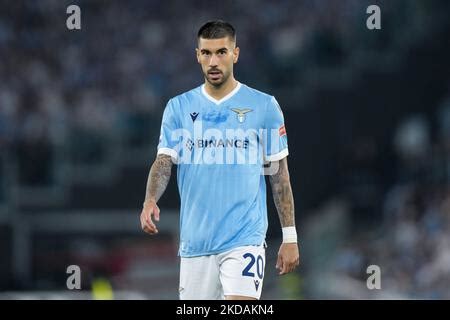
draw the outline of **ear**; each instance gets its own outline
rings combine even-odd
[[[233,55],[234,55],[233,59],[233,63],[237,63],[238,61],[240,51],[239,47],[235,47],[233,50]]]
[[[196,51],[196,55],[198,63],[201,64],[200,59],[200,51],[197,47],[195,50]]]

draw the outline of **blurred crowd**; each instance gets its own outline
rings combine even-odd
[[[399,297],[417,299],[450,299],[450,90],[449,83],[449,94],[432,120],[420,115],[409,116],[400,123],[393,138],[393,143],[396,154],[394,165],[400,167],[395,181],[381,199],[382,219],[377,224],[371,224],[370,228],[358,225],[359,229],[337,253],[334,262],[335,272],[353,277],[365,282],[367,278],[366,269],[369,265],[378,265],[381,270],[381,284],[384,291]],[[432,122],[436,122],[438,130],[432,131]]]
[[[296,74],[296,83],[316,64],[340,64],[344,58],[344,53],[355,49],[355,43],[364,46],[366,42],[353,41],[359,31],[353,25],[366,17],[364,4],[351,0],[332,3],[325,1],[284,1],[282,5],[269,1],[255,0],[211,5],[206,1],[116,1],[78,1],[81,11],[81,31],[69,31],[66,27],[66,7],[72,3],[54,0],[38,1],[18,1],[10,3],[1,10],[0,15],[0,82],[0,150],[8,152],[24,164],[35,157],[37,162],[52,163],[55,145],[66,145],[69,158],[89,162],[101,157],[102,144],[111,142],[105,138],[112,136],[115,143],[148,145],[157,134],[162,111],[168,98],[202,83],[200,70],[195,61],[195,39],[198,28],[207,20],[219,17],[230,20],[238,29],[238,44],[242,45],[241,62],[237,68],[238,78],[256,87],[269,88],[272,93],[292,85],[292,73]],[[39,172],[50,171],[49,167],[36,170],[24,167],[22,171],[31,171],[23,177],[26,183],[33,184],[34,180],[45,184],[46,175],[39,177]],[[297,106],[287,104],[284,108],[289,109]],[[386,14],[394,9],[388,6]]]

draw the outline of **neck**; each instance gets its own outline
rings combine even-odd
[[[220,86],[215,86],[211,85],[208,81],[205,81],[205,89],[208,94],[214,98],[218,100],[219,100],[224,97],[228,94],[233,90],[235,89],[238,83],[234,78],[233,76],[229,76],[231,77],[224,83]]]

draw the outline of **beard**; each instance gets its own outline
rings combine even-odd
[[[213,69],[215,70],[210,70],[206,72],[204,72],[204,76],[208,83],[215,87],[221,87],[228,79],[231,73],[227,72],[223,72],[217,69]],[[215,73],[210,73],[212,72],[217,72]]]

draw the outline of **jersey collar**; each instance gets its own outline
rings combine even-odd
[[[204,83],[201,87],[201,91],[204,96],[209,100],[218,105],[229,99],[235,95],[239,90],[241,87],[241,83],[239,82],[237,82],[237,86],[228,94],[219,100],[216,99],[211,96],[206,92]]]

